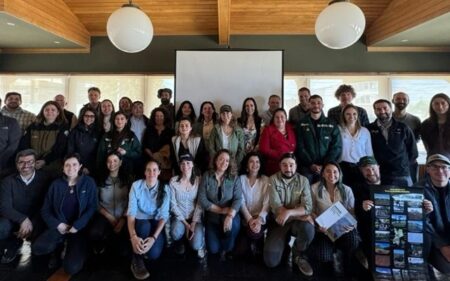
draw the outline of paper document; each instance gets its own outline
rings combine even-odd
[[[343,205],[338,201],[332,205],[318,217],[315,219],[319,226],[327,229],[327,233],[326,233],[331,240],[334,241],[344,234],[347,230],[347,229],[351,227],[355,227],[357,223],[353,216],[349,213]]]

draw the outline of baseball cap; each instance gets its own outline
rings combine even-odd
[[[433,162],[437,161],[441,161],[447,164],[448,165],[450,165],[450,160],[445,156],[441,154],[433,154],[428,157],[427,160],[426,164],[428,165],[432,163]]]
[[[373,156],[363,156],[365,157],[361,157],[358,163],[357,163],[359,167],[363,167],[369,165],[378,165],[377,161],[376,160]]]
[[[230,105],[222,105],[220,108],[220,113],[227,112],[232,112],[232,109]]]

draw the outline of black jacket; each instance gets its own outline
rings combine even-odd
[[[418,155],[417,147],[413,133],[404,123],[398,122],[392,118],[392,123],[388,135],[388,140],[387,142],[382,133],[382,129],[377,125],[377,121],[370,123],[368,127],[367,127],[371,134],[372,146],[375,158],[380,166],[380,172],[383,183],[383,178],[389,178],[395,176],[410,176],[410,164],[415,162]]]

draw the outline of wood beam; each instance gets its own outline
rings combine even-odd
[[[445,14],[450,11],[450,1],[434,0],[419,1],[417,0],[393,0],[380,16],[373,22],[366,32],[366,42],[367,46],[371,46],[383,40],[393,36],[401,32],[423,23],[434,18]]]
[[[63,0],[41,0],[37,1],[23,0],[0,0],[0,11],[7,13],[22,20],[74,43],[83,48],[90,49],[90,35],[86,28],[69,8]]]
[[[219,45],[229,45],[230,41],[230,18],[231,4],[231,0],[218,0],[217,5],[218,3],[218,29]]]

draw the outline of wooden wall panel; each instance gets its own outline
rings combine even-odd
[[[401,32],[425,22],[431,19],[444,14],[450,12],[450,1],[434,0],[421,1],[413,0],[394,0],[377,20],[376,19],[366,32],[366,41],[368,46]]]
[[[42,0],[38,1],[20,0],[3,0],[4,4],[3,11],[22,20],[32,24],[66,39],[86,48],[90,47],[90,36],[89,32],[62,0]]]

